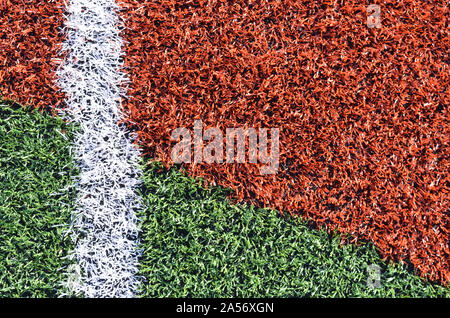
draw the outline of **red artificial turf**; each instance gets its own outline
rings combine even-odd
[[[280,169],[276,175],[260,176],[258,164],[184,164],[189,174],[232,189],[234,198],[308,217],[321,227],[349,234],[355,240],[369,240],[375,244],[385,258],[410,261],[421,275],[444,284],[450,282],[449,217],[449,65],[448,8],[445,1],[385,1],[381,3],[381,28],[369,28],[366,22],[368,1],[295,1],[179,0],[159,1],[121,0],[124,7],[126,64],[131,81],[125,106],[128,124],[135,129],[148,154],[161,160],[168,166],[172,165],[170,154],[175,141],[171,140],[171,132],[178,127],[192,128],[195,119],[201,119],[206,127],[231,128],[235,127],[280,128]]]
[[[10,99],[25,105],[32,105],[42,108],[57,107],[61,105],[63,100],[63,95],[56,87],[54,83],[54,74],[56,70],[58,55],[63,38],[60,33],[63,23],[64,1],[16,0],[0,0],[0,96],[4,99]]]

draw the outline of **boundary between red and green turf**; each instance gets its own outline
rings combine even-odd
[[[334,297],[450,297],[450,288],[427,282],[417,276],[410,266],[383,262],[372,244],[340,246],[340,238],[311,228],[306,221],[282,218],[278,212],[256,208],[250,205],[232,204],[226,199],[227,190],[220,188],[204,188],[199,181],[185,175],[176,169],[165,170],[157,163],[146,164],[141,193],[145,207],[139,214],[142,220],[140,233],[142,254],[139,267],[142,278],[140,297],[147,297]],[[0,297],[55,297],[64,292],[61,282],[66,281],[66,270],[72,263],[66,258],[73,246],[66,234],[72,211],[75,194],[72,178],[78,174],[69,150],[75,129],[58,118],[16,105],[0,106]],[[369,273],[367,268],[372,265],[380,266],[380,289],[368,286]]]
[[[140,268],[145,279],[141,287],[141,296],[146,297],[450,297],[450,289],[435,283],[426,282],[414,273],[413,269],[405,264],[389,264],[383,261],[372,244],[364,244],[357,246],[350,244],[341,245],[341,238],[337,235],[329,235],[325,230],[315,230],[304,220],[280,217],[280,212],[256,208],[250,205],[232,204],[226,198],[227,190],[220,188],[204,188],[201,181],[185,175],[176,169],[166,170],[155,163],[146,166],[142,194],[146,210],[138,214],[142,220],[141,241],[143,252]],[[378,284],[372,270],[378,268],[380,275]]]

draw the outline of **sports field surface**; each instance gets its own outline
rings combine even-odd
[[[64,278],[64,270],[71,263],[66,257],[72,246],[70,238],[64,235],[68,228],[73,207],[74,191],[71,178],[76,175],[76,169],[69,150],[70,141],[73,135],[73,126],[64,124],[62,120],[19,105],[6,104],[0,101],[0,297],[57,297]]]
[[[248,297],[278,296],[345,297],[424,297],[449,296],[450,270],[450,152],[448,3],[444,1],[387,1],[205,0],[8,0],[0,2],[0,229],[0,296],[25,297]]]
[[[138,213],[141,220],[139,276],[141,283],[138,295],[142,297],[388,297],[450,297],[450,289],[425,281],[415,274],[411,266],[383,262],[372,244],[341,244],[341,237],[314,229],[307,221],[281,216],[279,212],[262,209],[249,205],[233,204],[226,198],[227,190],[219,187],[203,187],[201,180],[196,180],[175,169],[168,170],[156,163],[146,159],[141,193],[145,207]],[[68,280],[68,270],[75,262],[67,258],[73,245],[67,235],[75,194],[72,179],[78,175],[69,148],[75,129],[49,114],[7,103],[0,103],[0,209],[2,213],[0,220],[0,297],[56,297],[68,293],[62,284]],[[380,286],[371,286],[370,268],[376,266],[380,269]]]

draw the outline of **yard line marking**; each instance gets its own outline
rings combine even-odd
[[[125,93],[123,86],[126,81],[126,75],[122,72],[123,62],[122,39],[120,35],[121,25],[118,13],[120,6],[113,0],[69,0],[65,7],[67,16],[65,27],[66,39],[62,49],[67,54],[63,63],[58,71],[58,84],[66,96],[66,109],[61,110],[64,116],[79,126],[79,131],[75,137],[73,148],[74,156],[79,166],[80,174],[76,182],[78,194],[72,226],[72,233],[76,246],[71,257],[76,259],[81,278],[66,283],[70,293],[87,297],[134,297],[139,284],[138,273],[138,220],[134,211],[141,208],[142,204],[136,190],[140,183],[140,152],[132,142],[132,135],[117,122],[123,118],[121,111],[121,100]]]

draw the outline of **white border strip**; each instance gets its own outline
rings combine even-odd
[[[81,277],[77,280],[66,283],[70,293],[87,297],[134,297],[140,281],[137,277],[138,253],[137,248],[138,220],[134,211],[141,208],[141,202],[136,190],[140,181],[141,172],[139,167],[140,157],[139,151],[133,144],[124,128],[116,123],[122,118],[121,109],[121,99],[125,93],[123,87],[126,77],[122,70],[122,40],[120,36],[121,23],[118,14],[120,8],[114,0],[69,0],[65,7],[67,12],[65,30],[67,37],[62,50],[68,54],[58,73],[58,84],[67,96],[66,104],[67,108],[63,113],[65,117],[78,125],[80,129],[75,138],[73,149],[80,171],[80,175],[76,182],[78,194],[72,228],[72,234],[77,245],[71,256],[76,259]]]

